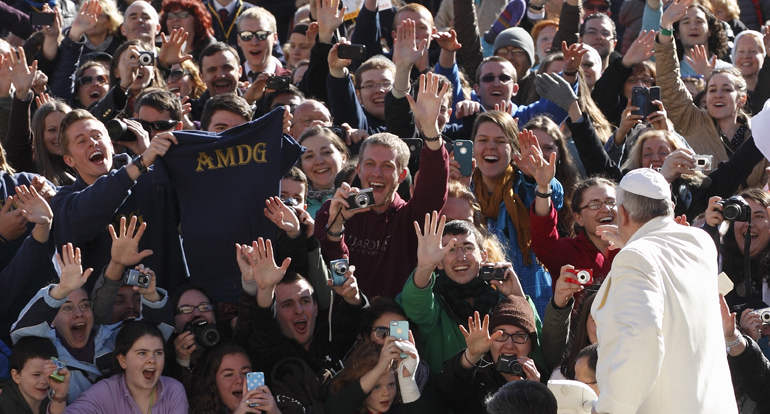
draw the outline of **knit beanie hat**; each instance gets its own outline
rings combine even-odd
[[[492,44],[494,43],[497,36],[503,31],[509,28],[518,26],[525,13],[527,6],[525,0],[511,0],[506,6],[488,31],[484,35],[484,39],[487,43]]]
[[[496,331],[500,325],[511,325],[516,326],[524,330],[532,337],[536,337],[536,325],[533,311],[526,299],[518,296],[507,296],[501,300],[491,314],[489,321],[489,330],[490,334]]]
[[[512,46],[523,49],[527,54],[532,65],[535,62],[534,57],[535,52],[534,43],[529,33],[521,27],[514,27],[505,30],[500,33],[495,40],[493,50],[496,52],[503,47]]]

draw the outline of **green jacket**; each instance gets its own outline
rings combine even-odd
[[[433,294],[433,289],[437,275],[432,273],[429,285],[423,289],[417,288],[413,281],[414,271],[407,281],[402,292],[397,296],[396,301],[404,310],[406,315],[417,328],[419,335],[416,339],[421,350],[420,355],[428,364],[432,372],[437,374],[441,372],[445,361],[450,359],[461,350],[466,348],[465,339],[459,327],[460,323],[467,328],[467,316],[460,316],[456,318],[445,310],[445,303],[441,297]],[[538,369],[545,366],[540,350],[539,344],[535,344],[532,355]],[[527,296],[528,301],[536,319],[537,338],[541,337],[542,324],[539,316],[531,299]],[[541,371],[542,376],[546,374]]]

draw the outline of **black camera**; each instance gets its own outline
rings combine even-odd
[[[522,364],[518,360],[516,355],[500,355],[497,362],[496,369],[499,372],[521,377],[522,378],[526,378],[526,372],[525,374]]]
[[[722,206],[722,214],[725,220],[732,221],[745,222],[749,221],[751,214],[751,207],[745,200],[743,197],[736,195],[724,200],[719,201],[718,204]]]
[[[371,206],[375,204],[373,193],[373,189],[369,188],[368,189],[364,189],[355,194],[350,195],[347,199],[349,205],[349,209],[356,209],[363,208]]]
[[[142,288],[148,288],[150,284],[151,278],[150,274],[144,274],[136,270],[131,269],[126,272],[126,285],[132,286],[136,286]]]
[[[337,126],[329,126],[331,127],[327,127],[338,136],[342,142],[347,142],[348,136],[348,130],[344,128]]]
[[[154,52],[150,51],[139,51],[138,61],[140,66],[153,66],[155,61],[155,57]]]
[[[220,340],[220,335],[215,326],[202,319],[196,319],[186,323],[182,331],[186,332],[188,331],[195,335],[195,343],[198,349],[212,347],[218,344]]]
[[[105,125],[110,138],[113,142],[117,142],[121,141],[123,142],[136,141],[138,136],[132,131],[128,127],[126,123],[122,120],[116,118],[109,121]]]
[[[266,82],[266,89],[271,89],[277,91],[283,91],[289,89],[290,80],[290,76],[274,76],[269,78]]]
[[[507,268],[496,268],[493,266],[486,265],[481,267],[479,273],[479,277],[484,281],[501,280],[505,280],[504,276]]]

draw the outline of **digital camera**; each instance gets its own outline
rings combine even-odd
[[[566,271],[574,275],[574,278],[572,278],[571,282],[583,285],[589,285],[593,284],[593,273],[591,269],[572,269]]]
[[[154,52],[150,51],[139,51],[138,61],[140,66],[153,66],[155,61],[155,57]]]
[[[373,193],[373,189],[369,188],[367,189],[361,189],[358,193],[350,195],[347,200],[349,205],[349,209],[356,209],[363,208],[371,206],[375,204]]]
[[[332,275],[332,281],[334,286],[342,286],[345,282],[346,278],[345,277],[349,267],[349,263],[347,259],[339,259],[330,262],[330,268]]]
[[[148,288],[150,285],[151,278],[150,274],[144,274],[136,270],[130,269],[126,272],[126,285],[135,286],[142,288]]]
[[[718,202],[722,207],[722,214],[725,220],[732,221],[744,222],[748,221],[751,215],[751,207],[745,200],[743,197],[736,195]]]
[[[713,155],[695,155],[695,166],[694,170],[702,172],[709,172],[712,170],[713,160]]]
[[[504,276],[507,268],[496,268],[493,266],[485,265],[480,267],[479,276],[483,281],[501,280],[505,280]]]
[[[184,325],[183,332],[191,332],[195,337],[195,343],[199,349],[212,347],[218,344],[220,340],[220,335],[215,326],[202,319],[195,319]]]
[[[754,311],[759,317],[763,325],[770,324],[770,307],[766,308],[765,308],[754,310]]]
[[[500,355],[497,362],[496,369],[499,373],[506,373],[514,376],[518,376],[522,378],[527,378],[522,365],[518,360],[516,355]]]
[[[62,361],[55,357],[51,357],[50,359],[56,366],[56,370],[48,376],[52,379],[60,383],[64,382],[65,378],[63,374],[60,374],[59,370],[61,370],[67,367],[66,366]]]

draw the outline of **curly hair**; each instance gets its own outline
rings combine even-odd
[[[159,21],[163,32],[169,34],[166,27],[167,18],[167,13],[176,8],[189,11],[195,16],[195,32],[192,40],[194,48],[198,47],[201,41],[213,36],[214,32],[212,27],[211,14],[203,7],[203,2],[194,0],[164,0],[162,4],[162,8]]]
[[[345,361],[345,367],[334,379],[329,387],[329,392],[334,395],[338,394],[351,384],[357,381],[376,366],[379,360],[381,350],[382,346],[368,343],[364,343],[356,348]],[[361,406],[358,412],[363,413],[367,412],[365,406]],[[395,373],[395,365],[391,365],[389,370]],[[396,402],[400,399],[397,397]]]
[[[194,382],[190,395],[190,414],[203,414],[220,413],[225,411],[225,407],[219,394],[217,383],[217,373],[224,357],[228,355],[241,354],[249,359],[248,355],[242,347],[234,344],[223,344],[207,352],[205,357],[200,366],[200,371],[201,375],[199,380]]]
[[[714,53],[719,59],[723,59],[727,54],[729,50],[728,44],[729,40],[723,25],[707,7],[697,3],[690,6],[690,8],[698,8],[705,14],[709,31],[708,44],[707,44],[709,52]],[[678,36],[674,36],[676,41],[677,54],[680,61],[682,60],[686,51]],[[673,26],[674,33],[679,33],[679,20]]]

